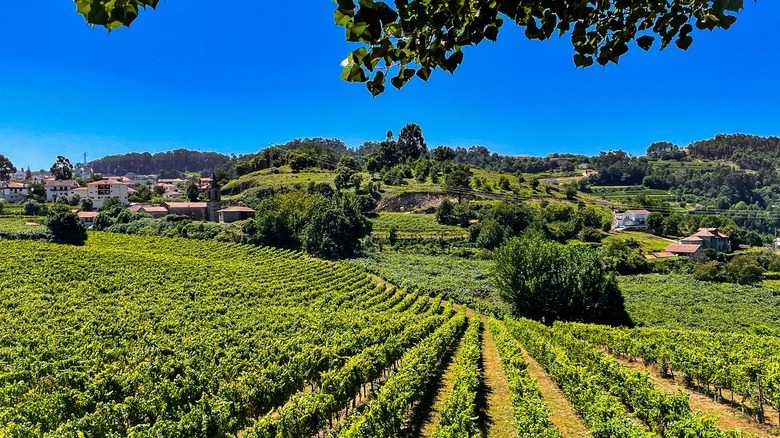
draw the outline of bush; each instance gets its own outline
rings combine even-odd
[[[87,233],[86,228],[81,220],[76,213],[71,212],[66,206],[60,205],[55,205],[48,213],[44,224],[49,230],[53,242],[62,244],[83,245],[87,239]]]
[[[33,200],[29,200],[23,204],[24,213],[28,216],[39,216],[43,214],[44,210],[43,205]]]
[[[603,270],[600,257],[594,249],[584,246],[565,246],[534,235],[512,239],[494,253],[495,264],[494,277],[501,296],[513,309],[515,315],[543,321],[548,324],[561,320],[630,325],[630,320],[624,308],[623,299],[614,276]]]

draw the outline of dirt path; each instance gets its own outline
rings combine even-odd
[[[482,316],[481,346],[482,356],[482,375],[480,393],[478,397],[478,403],[481,408],[480,422],[487,438],[499,438],[518,437],[517,432],[513,424],[514,416],[510,398],[510,391],[503,370],[495,341],[487,326],[488,317]]]
[[[520,348],[528,364],[528,369],[529,375],[537,381],[543,398],[551,412],[550,420],[558,429],[561,433],[563,437],[590,437],[591,435],[581,416],[576,411],[556,384],[532,356],[524,348]]]
[[[690,390],[673,380],[662,377],[655,367],[646,366],[640,362],[632,362],[622,357],[612,356],[623,365],[637,370],[649,373],[650,379],[663,390],[669,392],[685,391],[689,396],[689,404],[693,410],[699,411],[705,415],[718,417],[716,423],[721,430],[735,429],[754,434],[762,438],[780,436],[780,431],[777,427],[777,418],[772,419],[772,415],[767,415],[767,420],[775,423],[765,424],[760,424],[746,414],[726,404],[713,401],[710,397]]]
[[[463,339],[462,337],[458,344],[449,358],[445,359],[440,375],[431,380],[427,393],[419,404],[418,409],[422,412],[424,412],[428,415],[418,417],[417,423],[414,428],[416,433],[407,436],[417,436],[426,438],[431,436],[440,423],[441,417],[441,410],[444,400],[454,386],[454,372],[455,360],[462,344]]]
[[[454,385],[454,359],[463,341],[462,334],[456,344],[442,359],[437,372],[427,383],[422,399],[416,404],[408,418],[400,436],[405,437],[429,437],[438,425],[440,421],[440,412],[443,401]]]

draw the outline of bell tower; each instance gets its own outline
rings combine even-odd
[[[205,191],[205,195],[207,200],[207,210],[208,220],[212,222],[218,222],[219,220],[218,210],[222,209],[221,200],[221,190],[214,174],[212,174],[210,185]]]

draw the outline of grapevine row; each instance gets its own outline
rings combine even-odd
[[[410,349],[402,357],[400,367],[380,389],[375,400],[370,403],[363,412],[352,416],[347,425],[337,436],[341,438],[366,437],[385,437],[397,434],[411,405],[420,398],[425,384],[435,371],[441,357],[451,348],[467,321],[464,307],[460,312],[417,346]]]
[[[443,401],[439,426],[433,433],[433,438],[462,437],[475,437],[480,435],[476,423],[477,413],[476,398],[479,385],[479,361],[481,357],[480,344],[480,331],[481,323],[478,317],[474,317],[470,321],[462,342],[454,361],[453,373],[454,377],[454,385]]]
[[[528,365],[517,342],[499,321],[491,318],[489,324],[489,328],[496,342],[503,369],[511,392],[510,396],[514,412],[517,429],[521,438],[560,438],[561,434],[549,418],[551,414],[541,394],[538,384],[529,374],[527,369]]]
[[[435,315],[433,306],[427,317],[417,324],[410,326],[401,333],[388,339],[384,344],[369,347],[359,354],[349,359],[341,368],[333,369],[323,373],[321,391],[296,393],[290,401],[275,412],[261,419],[254,425],[245,431],[244,437],[312,436],[323,428],[328,420],[332,421],[334,416],[351,401],[354,407],[354,401],[363,385],[369,383],[373,386],[375,381],[393,364],[400,358],[403,352],[429,334],[437,327],[441,326],[452,314],[451,306],[447,306],[442,315]]]
[[[688,385],[696,387],[703,392],[713,393],[716,400],[721,398],[724,390],[740,395],[743,406],[748,400],[754,409],[758,421],[763,422],[764,412],[763,406],[766,402],[780,411],[780,337],[727,333],[718,333],[644,328],[622,329],[581,324],[567,324],[560,327],[593,344],[606,347],[613,353],[631,358],[640,358],[647,364],[657,364],[662,374],[673,377],[675,372],[681,374]]]
[[[691,411],[686,393],[669,394],[659,390],[648,378],[646,374],[625,367],[586,343],[563,331],[550,329],[538,323],[525,320],[519,322],[507,321],[507,328],[526,345],[549,372],[559,384],[579,411],[585,391],[578,394],[564,388],[588,381],[594,392],[605,391],[613,400],[608,410],[594,402],[583,414],[595,436],[613,436],[610,430],[612,418],[619,418],[618,427],[626,431],[626,436],[641,436],[645,433],[638,430],[628,415],[619,411],[615,402],[619,400],[650,428],[654,436],[667,437],[693,436],[722,437],[740,436],[738,432],[731,431],[721,432],[715,425],[713,419],[702,416]],[[578,375],[562,377],[556,370],[559,362],[568,362],[578,368]]]

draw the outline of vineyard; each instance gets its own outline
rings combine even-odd
[[[362,266],[324,262],[293,251],[201,241],[93,233],[84,247],[65,247],[37,241],[2,241],[0,278],[0,437],[126,436],[141,437],[392,437],[396,436],[455,437],[707,437],[774,436],[780,427],[780,340],[771,336],[648,328],[623,329],[565,322],[549,327],[528,320],[494,319],[419,291],[393,287],[368,274]]]

